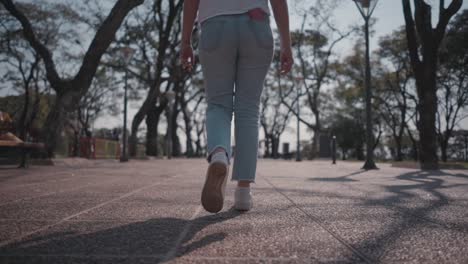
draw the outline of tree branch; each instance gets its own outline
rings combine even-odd
[[[404,15],[405,20],[406,24],[406,31],[408,42],[408,46],[410,54],[411,62],[413,65],[413,69],[416,70],[416,69],[421,62],[419,57],[418,50],[418,41],[416,37],[416,33],[415,24],[412,15],[412,11],[411,7],[410,2],[409,0],[402,0]]]
[[[45,45],[40,42],[37,38],[35,33],[29,20],[24,14],[23,12],[19,10],[12,0],[0,0],[0,3],[2,3],[8,12],[18,20],[21,24],[23,29],[23,33],[25,38],[30,44],[37,53],[41,56],[44,61],[47,77],[51,85],[55,89],[60,89],[62,80],[60,78],[58,74],[53,60],[52,55]]]
[[[461,8],[463,3],[463,0],[452,0],[452,1],[447,9],[446,9],[442,6],[444,2],[445,1],[441,0],[441,4],[439,12],[439,20],[437,26],[435,30],[435,39],[437,47],[441,45],[440,44],[445,35],[445,31],[450,20]]]
[[[118,0],[108,16],[104,21],[96,33],[94,38],[90,45],[88,50],[85,55],[82,65],[78,73],[73,80],[76,85],[83,87],[89,87],[100,62],[101,58],[111,43],[115,38],[115,33],[120,27],[127,14],[134,8],[144,2],[144,0]]]

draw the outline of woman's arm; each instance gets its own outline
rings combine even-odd
[[[270,0],[270,1],[277,26],[279,31],[280,37],[281,57],[280,55],[281,64],[281,68],[280,70],[282,74],[286,74],[290,71],[293,64],[293,59],[291,47],[291,43],[289,23],[288,5],[286,0]]]
[[[181,57],[182,67],[188,71],[192,71],[194,60],[192,45],[191,41],[193,28],[197,14],[199,6],[199,0],[185,0],[184,3],[183,16],[183,20],[182,39],[180,57]]]

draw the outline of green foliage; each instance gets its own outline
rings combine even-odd
[[[0,97],[0,111],[6,112],[10,114],[13,120],[16,129],[21,114],[24,103],[24,95],[19,95],[17,96],[12,96]],[[31,127],[30,133],[35,137],[41,131],[43,127],[48,114],[50,110],[50,106],[56,96],[48,95],[40,95],[39,111],[36,113],[37,115]],[[32,107],[28,108],[32,110]],[[29,115],[32,113],[28,113]]]
[[[337,114],[334,118],[330,128],[330,131],[332,135],[336,136],[338,146],[341,150],[342,155],[346,155],[350,152],[355,158],[360,159],[364,158],[362,153],[365,140],[365,128],[363,124],[359,118],[357,119],[352,116],[343,115]],[[347,156],[343,157],[344,160]]]
[[[307,46],[313,47],[315,49],[320,49],[325,47],[328,43],[328,38],[320,32],[316,30],[304,30],[304,32],[297,31],[293,31],[291,34],[291,43],[294,47],[298,45]]]

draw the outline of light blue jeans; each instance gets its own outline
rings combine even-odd
[[[260,97],[263,89],[264,81],[272,60],[274,43],[268,15],[264,20],[252,20],[247,13],[237,15],[222,15],[211,18],[202,23],[199,47],[199,51],[205,85],[205,91],[207,102],[206,120],[208,156],[208,162],[213,151],[220,147],[227,151],[228,158],[234,156],[232,180],[255,182],[258,148],[259,120]],[[231,145],[231,124],[233,113],[235,118],[235,150],[232,154]]]

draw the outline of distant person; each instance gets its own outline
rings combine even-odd
[[[253,203],[249,185],[255,182],[257,161],[259,122],[259,107],[264,81],[273,57],[274,41],[270,25],[270,13],[268,0],[185,0],[184,5],[181,56],[182,67],[188,71],[193,69],[194,58],[191,40],[193,27],[198,13],[198,22],[201,27],[199,46],[199,55],[203,73],[207,103],[206,121],[208,152],[207,160],[209,164],[201,199],[203,207],[208,211],[214,213],[219,212],[223,207],[225,190],[231,155],[231,121],[234,112],[235,122],[235,152],[232,180],[238,182],[235,194],[235,209],[243,211],[251,210]],[[291,69],[293,62],[290,37],[288,7],[286,0],[269,0],[279,30],[281,42],[281,73],[286,75]]]

